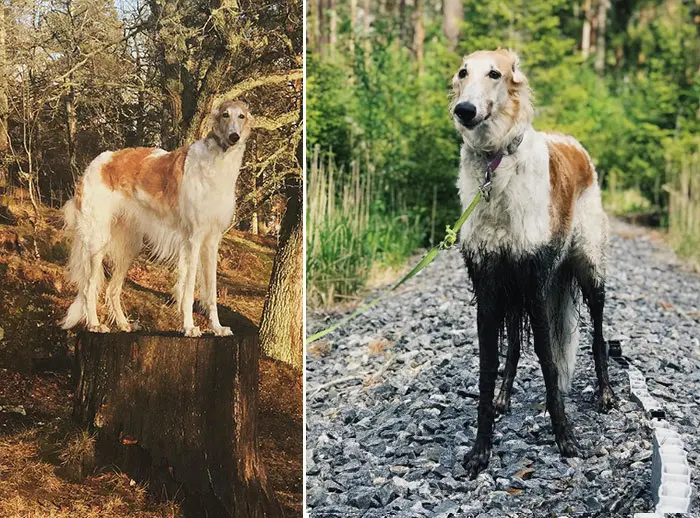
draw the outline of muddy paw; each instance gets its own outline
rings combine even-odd
[[[568,427],[560,436],[556,438],[556,442],[563,457],[581,457],[581,451],[579,443],[571,430]]]
[[[504,392],[506,391],[501,390],[496,398],[493,402],[493,407],[495,411],[498,415],[505,415],[509,411],[510,407],[510,397]]]
[[[184,336],[189,337],[198,337],[202,336],[202,332],[198,326],[194,326],[190,328],[186,328],[185,331]]]
[[[600,388],[598,397],[599,401],[599,411],[602,413],[606,413],[613,408],[617,407],[617,400],[610,386],[607,386],[601,389]]]
[[[482,446],[475,445],[471,451],[464,457],[463,465],[470,479],[475,479],[479,473],[486,469],[489,463],[491,451],[490,449]]]

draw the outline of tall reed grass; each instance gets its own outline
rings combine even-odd
[[[666,158],[667,170],[672,182],[665,188],[669,193],[668,221],[669,233],[672,243],[680,255],[694,259],[700,265],[700,137],[695,136],[691,145],[678,145],[668,152]]]
[[[318,147],[314,150],[307,178],[307,203],[306,207],[307,231],[307,304],[314,306],[326,306],[354,296],[365,286],[373,268],[379,265],[399,266],[420,246],[425,234],[419,213],[412,213],[402,200],[400,193],[393,192],[373,169],[371,163],[361,164],[353,160],[350,171],[345,171],[334,164],[331,154],[322,154]]]

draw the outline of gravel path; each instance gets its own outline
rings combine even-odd
[[[466,270],[457,251],[449,251],[393,297],[331,335],[329,340],[312,344],[307,361],[307,504],[311,517],[361,517],[418,516],[445,517],[507,516],[520,517],[553,515],[626,516],[653,509],[649,487],[651,468],[651,436],[644,414],[630,401],[627,374],[613,361],[610,367],[611,381],[621,404],[607,415],[598,414],[594,401],[595,378],[588,319],[584,317],[581,347],[572,392],[565,397],[566,410],[585,452],[583,458],[563,459],[554,443],[549,416],[543,413],[545,388],[532,345],[525,346],[514,388],[510,414],[497,420],[494,449],[489,468],[475,480],[468,480],[460,462],[475,439],[478,361],[475,316]],[[685,437],[693,474],[694,496],[691,512],[699,512],[700,445],[697,436],[700,419],[700,277],[678,265],[667,248],[650,239],[645,231],[615,223],[616,232],[611,242],[605,337],[622,339],[624,353],[646,375],[650,393],[665,406],[667,417]],[[339,315],[308,314],[309,331],[319,330]]]

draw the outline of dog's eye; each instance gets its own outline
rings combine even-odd
[[[458,73],[458,77],[461,79],[465,78],[467,76],[467,72],[466,68],[462,68],[464,69],[460,69]]]
[[[245,119],[245,115],[241,113],[242,114],[239,114],[238,118],[241,119]]]
[[[497,80],[497,79],[501,78],[502,74],[499,71],[495,70],[491,70],[488,75],[491,79]]]
[[[229,118],[229,116],[230,116],[228,112],[224,112],[222,115],[223,118]]]

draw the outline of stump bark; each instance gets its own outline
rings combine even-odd
[[[135,479],[149,481],[149,487],[167,497],[182,500],[186,515],[209,517],[277,517],[283,514],[268,485],[257,445],[258,368],[259,352],[256,329],[252,326],[237,326],[234,336],[189,338],[173,334],[118,333],[110,334],[83,333],[78,338],[75,363],[77,384],[74,403],[74,420],[97,434],[96,450],[99,463],[115,464]]]

